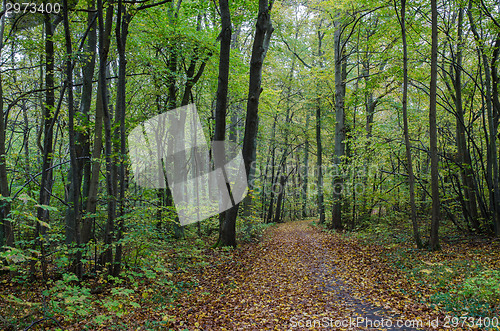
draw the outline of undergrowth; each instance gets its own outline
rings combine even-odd
[[[177,240],[173,239],[166,233],[159,231],[154,224],[135,224],[140,231],[130,231],[123,241],[125,253],[123,270],[119,277],[110,276],[106,271],[90,267],[85,270],[84,276],[80,280],[73,274],[61,271],[67,266],[59,264],[61,260],[55,259],[56,264],[50,266],[49,280],[45,281],[41,280],[41,275],[37,275],[38,280],[30,281],[26,262],[29,258],[20,251],[3,253],[12,255],[11,261],[17,258],[20,263],[12,267],[15,273],[5,274],[0,279],[2,286],[0,293],[0,329],[13,330],[27,330],[41,327],[53,330],[95,330],[105,327],[112,330],[128,330],[134,326],[149,330],[165,329],[165,325],[171,322],[171,316],[161,314],[155,319],[145,320],[143,316],[172,307],[178,299],[189,294],[199,284],[196,275],[202,273],[204,268],[224,260],[224,256],[229,256],[229,248],[218,248],[214,250],[210,248],[217,238],[218,221],[214,218],[203,222],[200,226],[192,225],[185,228],[183,239]],[[271,224],[262,224],[259,219],[238,220],[237,225],[239,242],[256,241]],[[186,273],[194,275],[187,280],[176,276]],[[212,259],[214,253],[221,258]]]
[[[461,317],[465,316],[484,319],[489,319],[500,316],[500,242],[485,238],[477,239],[457,232],[451,224],[443,224],[441,235],[441,252],[430,252],[424,249],[420,250],[416,249],[411,236],[410,220],[400,221],[395,224],[387,222],[377,222],[357,231],[344,233],[345,237],[354,238],[364,245],[371,245],[380,247],[385,260],[395,269],[400,270],[414,287],[410,290],[412,295],[419,297],[422,302],[442,311],[449,316]],[[421,228],[422,233],[429,233],[427,228]],[[485,326],[482,329],[493,329]]]

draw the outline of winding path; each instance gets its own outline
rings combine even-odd
[[[332,235],[318,230],[307,221],[283,223],[268,230],[259,244],[237,250],[234,254],[228,253],[225,259],[219,260],[196,277],[199,283],[194,292],[186,295],[184,303],[177,307],[177,316],[185,316],[180,323],[190,329],[211,330],[419,330],[415,328],[395,325],[404,322],[414,326],[410,314],[405,319],[389,306],[381,307],[376,302],[385,302],[376,298],[369,300],[355,294],[357,285],[371,279],[359,277],[370,270],[359,269],[351,285],[350,274],[354,276],[352,263],[356,263],[355,259],[364,259],[364,255],[354,256],[350,262],[344,258],[346,251],[356,249],[332,242]]]

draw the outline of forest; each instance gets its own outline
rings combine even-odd
[[[360,330],[500,330],[500,3],[492,0],[280,0],[233,0],[2,0],[0,26],[0,330]]]

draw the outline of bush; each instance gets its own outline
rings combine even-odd
[[[481,272],[478,276],[470,278],[464,281],[462,288],[457,291],[457,294],[461,297],[465,299],[469,299],[474,298],[478,300],[483,301],[492,305],[498,304],[500,300],[500,271],[494,270],[486,270]]]
[[[63,274],[63,279],[56,281],[50,289],[43,291],[43,294],[48,297],[50,312],[56,315],[61,316],[70,321],[73,321],[86,316],[92,314],[93,310],[92,306],[90,288],[85,287],[74,284],[78,282],[78,279],[74,274]]]

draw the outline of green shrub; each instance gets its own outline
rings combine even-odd
[[[107,297],[100,301],[103,307],[107,309],[109,313],[114,314],[120,318],[127,314],[135,308],[140,308],[140,304],[134,301],[133,300],[132,295],[134,294],[134,290],[120,287],[116,288],[111,288],[111,295]]]
[[[93,310],[90,289],[79,285],[72,285],[79,280],[74,274],[65,273],[62,280],[56,281],[50,289],[44,291],[43,294],[48,297],[49,307],[51,313],[56,314],[70,320],[75,320],[91,314]]]
[[[481,301],[494,305],[499,303],[500,299],[500,271],[494,270],[486,270],[481,272],[478,276],[466,279],[463,284],[461,289],[458,290],[457,293],[461,298],[468,299],[474,298]]]

